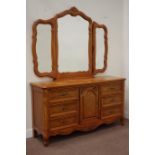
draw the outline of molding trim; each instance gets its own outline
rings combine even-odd
[[[28,129],[26,131],[26,138],[30,138],[33,137],[32,134],[32,128]]]

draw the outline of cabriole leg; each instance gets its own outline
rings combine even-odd
[[[43,142],[44,146],[48,146],[49,142],[49,137],[43,136]]]

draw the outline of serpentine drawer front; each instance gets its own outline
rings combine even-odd
[[[122,88],[121,83],[120,81],[116,81],[114,82],[107,83],[102,86],[101,87],[101,94],[104,95],[116,93],[121,92],[122,89],[121,86]]]
[[[78,117],[77,113],[74,113],[70,114],[66,114],[59,116],[51,117],[50,120],[50,128],[49,126],[50,130],[56,129],[55,130],[58,128],[63,128],[67,126],[71,126],[78,123]]]
[[[34,136],[38,134],[42,134],[44,144],[47,145],[48,139],[50,136],[59,135],[66,135],[71,133],[74,131],[88,131],[94,129],[99,126],[103,124],[111,123],[119,119],[123,125],[124,117],[124,80],[126,80],[122,78],[108,77],[98,77],[94,78],[72,80],[56,81],[49,83],[31,83],[32,89],[33,125]]]
[[[102,118],[114,116],[112,115],[121,115],[121,106],[110,106],[112,107],[107,107],[102,109],[101,112],[102,110]]]
[[[59,102],[57,104],[57,102],[52,104],[51,106],[50,104],[49,111],[50,116],[58,115],[59,114],[68,112],[73,111],[73,112],[78,110],[78,101],[76,100],[71,101]]]
[[[116,95],[112,95],[104,97],[103,96],[101,103],[103,108],[104,107],[105,107],[113,105],[121,105],[122,103],[122,95],[120,94],[114,94]]]
[[[47,96],[49,100],[51,100],[64,99],[71,98],[78,99],[79,95],[78,97],[79,94],[78,89],[74,88],[67,88],[65,89],[51,89],[47,90]]]

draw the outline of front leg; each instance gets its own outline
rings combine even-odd
[[[43,136],[43,142],[44,146],[48,146],[49,142],[49,137],[45,136]]]

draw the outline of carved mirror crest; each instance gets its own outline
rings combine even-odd
[[[56,79],[68,78],[81,77],[91,77],[96,73],[105,71],[107,64],[107,30],[104,25],[100,25],[92,21],[91,18],[86,15],[73,6],[71,9],[67,10],[55,15],[54,17],[48,20],[42,20],[40,19],[33,23],[32,51],[33,53],[34,71],[37,76],[42,77],[47,76]]]

